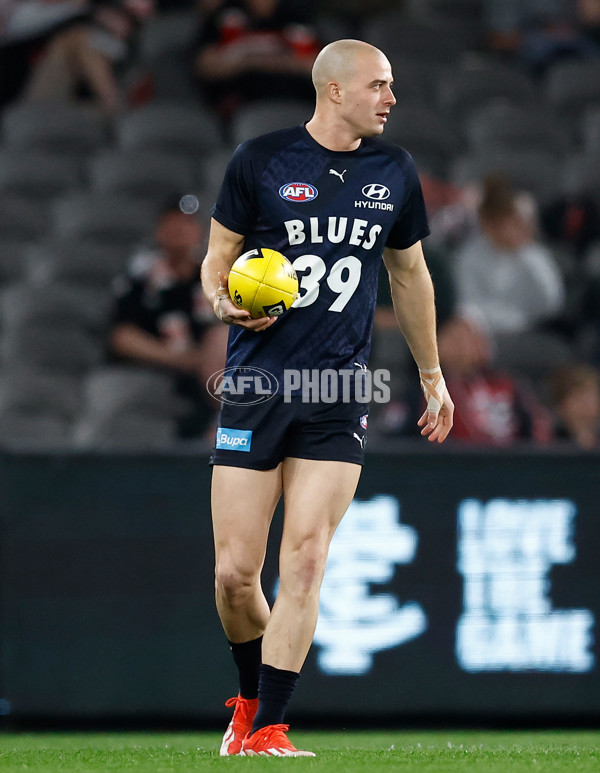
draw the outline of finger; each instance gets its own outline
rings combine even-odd
[[[432,442],[436,441],[439,443],[443,443],[448,436],[450,432],[453,423],[449,421],[447,417],[442,417],[439,422],[437,426],[433,432],[429,435],[428,440]]]
[[[277,319],[277,317],[264,317],[257,319],[247,319],[234,321],[233,323],[255,332],[260,332],[271,326]]]
[[[422,434],[428,434],[434,430],[438,422],[438,412],[430,410],[426,410],[418,422],[419,426],[423,426]]]

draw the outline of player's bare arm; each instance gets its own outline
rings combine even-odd
[[[230,298],[227,282],[229,272],[236,259],[241,255],[244,245],[245,237],[226,228],[213,218],[211,224],[207,253],[202,265],[202,288],[211,303],[217,317],[227,325],[238,325],[257,332],[264,330],[276,321],[275,317],[266,317],[258,319],[252,319],[248,311],[237,308]]]
[[[384,249],[384,262],[389,273],[391,292],[396,317],[420,372],[421,382],[427,401],[427,408],[417,423],[422,427],[421,434],[431,441],[443,442],[450,432],[453,422],[454,405],[447,390],[440,368],[437,344],[434,290],[430,274],[426,264],[420,240],[406,250]]]

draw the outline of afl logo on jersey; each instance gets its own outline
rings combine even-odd
[[[293,182],[282,185],[279,191],[279,195],[286,200],[293,202],[305,202],[310,201],[316,198],[318,194],[317,190],[313,185],[302,182]]]
[[[370,184],[363,187],[362,190],[363,195],[370,199],[382,201],[386,199],[390,196],[390,190],[385,186],[381,184]]]

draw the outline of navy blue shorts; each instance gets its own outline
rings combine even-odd
[[[355,402],[315,403],[302,402],[301,397],[292,397],[291,402],[284,402],[284,396],[277,394],[266,401],[255,404],[222,402],[215,447],[211,455],[210,464],[240,467],[259,470],[275,469],[285,457],[351,462],[362,465],[367,432],[368,405]]]

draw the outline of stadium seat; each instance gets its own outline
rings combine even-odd
[[[28,271],[28,258],[32,249],[34,248],[34,242],[0,238],[0,285],[5,285],[26,278]]]
[[[194,42],[197,34],[198,15],[191,9],[187,10],[157,13],[146,21],[140,33],[139,48],[140,61],[149,62],[165,54],[180,53],[188,52]]]
[[[130,151],[116,151],[112,150],[103,152],[90,160],[89,165],[90,189],[101,194],[111,193],[122,194],[148,199],[155,199],[160,202],[173,192],[187,193],[195,190],[198,183],[193,161],[180,157],[152,152]]]
[[[51,373],[42,373],[22,368],[0,373],[0,417],[13,416],[38,416],[50,415],[69,421],[73,420],[79,415],[82,405],[81,380],[76,377]]]
[[[36,284],[63,283],[108,290],[117,275],[124,270],[131,255],[131,250],[128,245],[118,244],[100,244],[93,240],[84,240],[54,238],[45,240],[34,245],[29,245],[22,251],[26,262],[22,270],[26,270],[30,281]],[[0,242],[0,276],[2,269],[1,262],[2,246]]]
[[[215,117],[200,107],[194,107],[178,104],[166,104],[157,102],[128,112],[119,118],[116,123],[117,142],[120,148],[127,149],[161,151],[166,153],[182,155],[192,158],[212,153],[223,145],[220,127]]]
[[[424,106],[431,107],[436,104],[440,78],[447,68],[443,63],[407,59],[402,52],[395,49],[388,53],[388,58],[392,66],[394,85],[393,89],[398,102],[392,113],[390,124],[394,121],[394,115],[397,108],[403,105],[405,101],[412,104],[421,102]]]
[[[104,349],[97,336],[92,335],[82,328],[76,327],[56,327],[25,325],[4,331],[0,343],[1,359],[4,368],[29,368],[43,372],[80,375],[99,365],[104,356]]]
[[[77,195],[69,195],[56,201],[52,208],[53,220],[53,230],[51,235],[63,238],[95,240],[98,244],[124,244],[131,245],[145,238],[153,232],[155,216],[157,212],[157,203],[131,197],[87,192]]]
[[[231,126],[231,141],[236,146],[246,140],[261,134],[282,129],[302,123],[309,120],[314,110],[314,105],[301,101],[273,101],[269,100],[259,102],[242,107],[234,114]]]
[[[39,286],[23,280],[6,288],[0,294],[0,317],[1,329],[6,333],[19,329],[38,328],[61,331],[79,329],[96,335],[104,329],[108,315],[110,297],[107,292],[79,286],[56,283],[45,286]]]
[[[410,61],[419,60],[429,62],[453,63],[464,52],[464,41],[459,34],[453,35],[447,24],[433,24],[412,20],[404,11],[388,11],[376,15],[367,20],[363,26],[362,39],[381,49],[386,54],[396,51],[401,52]]]
[[[212,203],[222,183],[225,171],[231,157],[231,151],[228,149],[213,154],[210,156],[202,159],[200,172],[203,192],[205,192],[205,199]]]
[[[2,130],[3,142],[6,147],[18,147],[71,156],[88,154],[106,143],[106,136],[101,115],[91,110],[80,107],[60,104],[29,102],[7,107],[2,118]]]
[[[0,417],[0,445],[5,449],[15,449],[33,451],[62,449],[71,445],[72,431],[72,423],[58,416],[45,415],[8,414]]]
[[[197,103],[200,95],[198,88],[193,78],[189,62],[184,54],[176,52],[166,52],[154,58],[145,65],[151,77],[153,96],[156,101],[168,101],[172,103],[191,104]]]
[[[84,414],[87,418],[101,416],[140,415],[163,419],[172,419],[180,415],[189,407],[188,402],[173,394],[173,379],[169,374],[150,369],[131,366],[103,366],[93,370],[87,374],[84,385]]]
[[[544,86],[545,96],[549,104],[562,115],[576,117],[593,103],[600,105],[600,61],[596,59],[584,61],[565,61],[554,64],[547,74]]]
[[[401,99],[398,104],[394,107],[384,134],[386,141],[401,145],[414,156],[420,168],[424,166],[432,173],[444,177],[449,161],[465,148],[459,125],[449,116],[440,119],[439,111],[433,107],[426,106],[419,102],[413,104]]]
[[[460,48],[461,52],[466,52],[472,50],[480,50],[484,36],[482,5],[481,0],[407,0],[405,13],[411,19],[427,25],[445,29],[447,35],[452,40],[452,44]]]
[[[13,148],[0,150],[0,193],[21,196],[33,199],[46,199],[63,194],[70,189],[74,189],[80,186],[82,182],[79,159],[71,156],[63,157],[48,152],[32,151],[26,149]]]
[[[584,259],[584,267],[586,276],[600,279],[600,240],[594,241],[586,251]]]
[[[534,150],[545,150],[556,153],[566,152],[570,146],[571,136],[567,126],[545,106],[538,108],[516,104],[501,98],[487,103],[471,112],[465,120],[465,130],[470,147],[474,150],[484,152],[488,149],[499,146],[506,148]]]
[[[595,198],[600,196],[600,151],[594,154],[575,153],[566,157],[562,166],[561,183],[561,192],[569,194],[590,194]]]
[[[165,450],[173,446],[175,434],[175,425],[172,420],[165,418],[158,418],[135,414],[126,415],[84,417],[76,423],[73,432],[73,442],[76,448],[106,451],[132,451]]]
[[[336,16],[326,12],[324,13],[318,13],[314,22],[314,26],[317,38],[324,46],[336,40],[352,38],[354,33],[354,27],[351,19],[345,15]]]
[[[480,24],[482,23],[482,15],[483,5],[481,0],[412,0],[409,4],[411,15],[417,15],[426,18],[434,18],[438,17],[446,19],[458,19]]]
[[[565,339],[557,334],[543,331],[522,332],[516,333],[510,333],[494,336],[494,365],[497,369],[518,375],[534,384],[539,384],[547,375],[551,369],[568,363],[573,360],[573,352]]]
[[[584,153],[591,155],[600,155],[600,104],[590,109],[585,112],[581,121],[580,129]]]
[[[17,241],[34,241],[44,237],[48,231],[51,223],[47,204],[34,201],[27,197],[7,194],[0,196],[0,233],[4,240],[11,239]]]
[[[522,71],[513,68],[500,66],[496,63],[480,58],[468,60],[459,67],[450,69],[441,77],[438,88],[438,101],[443,108],[458,115],[499,97],[503,97],[513,103],[530,107],[540,101],[534,81]]]
[[[476,151],[457,158],[451,167],[450,179],[458,186],[480,181],[488,174],[502,174],[514,185],[532,193],[540,203],[549,202],[560,190],[560,162],[557,156],[548,152],[531,150],[521,151],[509,149],[494,148],[487,150]]]

